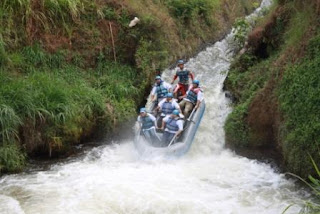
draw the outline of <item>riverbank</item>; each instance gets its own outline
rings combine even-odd
[[[162,69],[173,63],[178,59],[191,57],[200,45],[220,38],[230,27],[236,18],[245,15],[260,4],[256,0],[236,2],[228,0],[214,1],[195,1],[191,0],[158,2],[154,1],[145,4],[141,1],[112,1],[103,3],[99,1],[62,1],[55,2],[47,0],[39,1],[7,1],[0,3],[0,10],[3,15],[0,19],[0,83],[0,112],[1,116],[0,149],[0,173],[21,170],[29,157],[43,156],[56,157],[62,154],[68,154],[73,145],[89,140],[98,129],[100,133],[114,133],[119,125],[135,117],[137,106],[141,105],[149,91],[156,67]],[[136,15],[141,21],[133,28],[127,26]]]
[[[225,127],[227,145],[237,151],[248,150],[255,151],[268,149],[274,153],[280,154],[279,164],[283,166],[283,170],[292,172],[304,178],[316,172],[311,161],[311,156],[316,163],[320,163],[319,154],[319,119],[319,98],[314,94],[319,94],[319,39],[319,3],[312,1],[297,1],[291,2],[279,1],[272,10],[269,16],[263,19],[248,37],[246,50],[233,64],[225,83],[225,88],[233,94],[235,102],[234,110],[228,118]]]

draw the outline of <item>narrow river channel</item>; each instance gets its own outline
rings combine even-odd
[[[116,142],[110,145],[93,148],[80,158],[53,165],[47,170],[5,176],[0,179],[0,214],[6,214],[139,214],[254,214],[260,213],[279,214],[290,204],[296,204],[285,213],[297,213],[301,208],[303,192],[282,174],[277,173],[270,165],[239,156],[224,148],[224,135],[223,126],[227,115],[231,112],[230,103],[222,89],[236,46],[233,41],[233,35],[231,32],[226,38],[201,52],[187,63],[186,67],[193,71],[204,89],[207,108],[191,149],[185,156],[175,160],[158,157],[140,157],[135,149],[132,141],[122,142]],[[270,0],[264,0],[260,8],[247,18],[254,19],[262,9],[270,5]],[[165,79],[172,78],[173,70],[166,70],[163,75]]]

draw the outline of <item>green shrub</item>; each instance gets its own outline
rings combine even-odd
[[[105,6],[102,10],[102,11],[104,18],[108,19],[109,20],[115,20],[119,17],[118,16],[115,10],[113,10],[115,9],[108,6]]]
[[[266,82],[271,75],[272,71],[270,64],[273,58],[269,60],[259,62],[255,56],[249,54],[245,54],[238,58],[232,63],[231,68],[228,74],[228,76],[225,82],[225,85],[229,91],[230,90],[235,97],[238,103],[242,103],[246,102],[253,97],[258,90],[264,87]]]
[[[238,18],[233,25],[234,31],[235,32],[234,39],[239,45],[239,46],[243,46],[247,38],[248,34],[251,29],[251,27],[248,21],[247,22],[245,18]]]
[[[141,100],[140,95],[144,90],[140,83],[139,73],[131,67],[107,62],[102,54],[98,59],[97,66],[88,72],[72,64],[66,64],[67,52],[59,51],[53,54],[48,54],[39,45],[23,48],[22,54],[16,52],[9,55],[12,62],[9,66],[20,67],[28,72],[20,76],[13,76],[3,70],[0,76],[0,144],[4,145],[8,142],[18,142],[26,137],[40,141],[31,143],[47,149],[50,155],[52,151],[62,151],[72,143],[77,142],[84,136],[88,136],[92,132],[93,128],[99,124],[110,130],[117,124],[134,117],[136,106]],[[28,128],[28,136],[20,136]],[[0,157],[10,162],[7,157]],[[29,150],[28,154],[34,152]]]
[[[252,136],[256,136],[251,131],[247,121],[248,110],[249,106],[254,98],[258,92],[264,88],[266,83],[269,79],[273,71],[270,65],[273,58],[268,60],[262,61],[257,61],[256,57],[249,54],[244,54],[233,62],[227,78],[225,82],[226,88],[234,95],[235,99],[235,105],[232,113],[228,117],[225,124],[226,138],[226,143],[233,146],[240,147],[246,147],[254,144]]]
[[[301,63],[287,68],[284,74],[278,93],[281,111],[283,112],[286,121],[284,133],[284,155],[289,167],[293,172],[301,175],[311,171],[308,158],[304,153],[309,152],[311,156],[315,158],[316,163],[320,162],[319,152],[320,144],[320,113],[320,95],[320,54],[314,51],[320,46],[319,36],[310,42],[310,45],[308,51],[310,53],[310,57],[305,58]]]
[[[224,127],[226,134],[226,140],[228,144],[239,148],[248,146],[249,144],[249,130],[247,125],[245,122],[248,112],[248,102],[235,106],[232,112],[229,114]]]
[[[20,170],[24,167],[26,159],[26,157],[25,155],[16,144],[11,142],[0,146],[0,172],[4,171],[7,172],[15,172]]]
[[[166,4],[172,13],[175,17],[181,20],[185,23],[189,23],[192,19],[197,18],[199,17],[204,19],[209,26],[212,22],[211,18],[213,9],[218,5],[219,1],[213,0],[215,1],[209,0],[166,0]]]
[[[317,58],[315,57],[319,57],[320,49],[320,35],[317,36],[310,40],[308,45],[307,50],[308,56],[312,59]]]

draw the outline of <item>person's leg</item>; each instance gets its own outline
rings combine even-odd
[[[185,95],[188,90],[188,85],[186,84],[180,84],[180,88],[182,96]]]
[[[161,145],[163,148],[165,146],[167,141],[168,141],[169,134],[170,133],[166,131],[163,133]]]
[[[144,135],[146,140],[151,143],[152,141],[150,133],[150,130],[143,130]]]
[[[149,132],[151,137],[151,138],[154,145],[159,145],[160,141],[160,139],[156,132],[156,130],[157,129],[153,128],[152,129],[151,128]]]
[[[186,100],[182,100],[179,104],[179,106],[181,110],[182,114],[183,113],[185,108]]]
[[[186,102],[184,112],[184,114],[187,120],[189,116],[190,116],[191,112],[193,109],[194,105],[190,102]]]
[[[179,104],[180,108],[185,117],[186,120],[188,116],[188,110],[189,112],[188,108],[188,104],[191,103],[185,100],[184,100],[180,103]]]
[[[179,84],[181,95],[179,96],[182,96],[186,94],[186,92],[185,85],[180,83]]]

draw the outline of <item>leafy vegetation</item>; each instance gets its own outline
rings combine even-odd
[[[304,151],[308,151],[317,163],[320,163],[319,151],[320,145],[319,138],[320,140],[320,114],[320,100],[319,96],[320,90],[320,72],[319,68],[320,62],[320,36],[313,38],[310,42],[308,50],[309,54],[301,63],[288,67],[285,72],[280,87],[279,93],[280,107],[284,115],[286,123],[284,133],[284,156],[287,163],[294,173],[305,174],[313,169],[310,166],[308,156],[306,156]]]
[[[20,148],[17,144],[13,143],[8,143],[6,144],[1,146],[0,149],[0,172],[3,171],[8,171],[13,172],[21,170],[25,164],[25,159],[26,157],[24,152],[22,152]]]
[[[229,142],[234,142],[232,146],[237,147],[244,147],[248,146],[249,140],[248,136],[249,136],[248,132],[249,130],[247,125],[242,121],[247,117],[248,111],[248,101],[247,103],[243,103],[237,106],[230,114],[227,119],[225,126],[225,130],[227,138],[226,140]]]
[[[287,29],[284,36],[286,38],[285,42],[287,46],[291,47],[297,45],[300,41],[304,39],[304,35],[306,34],[310,27],[311,26],[313,26],[316,21],[317,17],[314,13],[314,6],[306,1],[307,2],[302,2],[302,5],[294,4],[294,2],[291,3],[286,6],[295,12],[291,19]],[[298,9],[298,7],[302,7],[304,9]]]
[[[253,144],[250,141],[251,134],[250,132],[250,128],[246,122],[246,119],[248,114],[249,106],[255,96],[259,91],[263,89],[272,72],[270,65],[271,60],[269,61],[261,61],[257,63],[258,59],[254,56],[249,54],[244,54],[237,59],[232,66],[229,72],[228,78],[225,82],[226,87],[231,90],[235,98],[236,104],[232,113],[228,117],[225,126],[227,141],[233,143],[233,146],[240,147],[246,147]]]
[[[189,23],[196,18],[199,17],[203,19],[207,25],[211,25],[212,23],[212,10],[216,8],[219,4],[219,1],[215,0],[214,1],[210,0],[165,0],[166,4],[171,11],[174,16],[180,20],[185,23]]]
[[[96,68],[88,72],[66,61],[67,54],[62,52],[54,54],[47,54],[38,46],[24,48],[20,63],[11,65],[25,71],[25,75],[18,78],[4,71],[1,72],[0,85],[0,102],[1,126],[0,139],[3,149],[3,154],[9,154],[17,158],[17,165],[23,161],[24,155],[15,145],[23,138],[27,151],[31,153],[40,149],[34,145],[40,145],[43,151],[64,151],[71,143],[80,141],[83,136],[89,135],[97,123],[104,126],[108,129],[112,129],[116,123],[123,122],[134,115],[138,97],[142,89],[139,85],[139,81],[135,81],[138,74],[132,67],[109,63],[103,59],[99,61]],[[11,171],[17,168],[15,164],[7,162],[9,155],[3,156],[2,169]],[[22,130],[23,135],[19,135]]]
[[[235,34],[234,38],[237,43],[241,46],[243,46],[247,38],[249,31],[251,30],[250,25],[246,19],[244,18],[238,18],[235,22],[233,26]]]
[[[319,147],[320,131],[320,110],[319,106],[320,80],[320,57],[319,14],[316,10],[315,2],[309,1],[283,1],[266,20],[262,20],[260,25],[249,35],[248,52],[242,55],[233,63],[225,84],[226,88],[232,92],[235,98],[234,112],[229,115],[225,126],[227,143],[237,147],[259,147],[259,137],[267,139],[265,146],[271,146],[282,154],[286,169],[304,178],[309,174],[313,174],[313,168],[306,153],[311,155],[315,163],[320,164]],[[257,115],[265,117],[265,121],[255,121],[254,125],[248,121]],[[262,131],[270,133],[273,138],[267,138]],[[260,111],[252,108],[261,107]],[[260,54],[266,50],[267,54]]]

